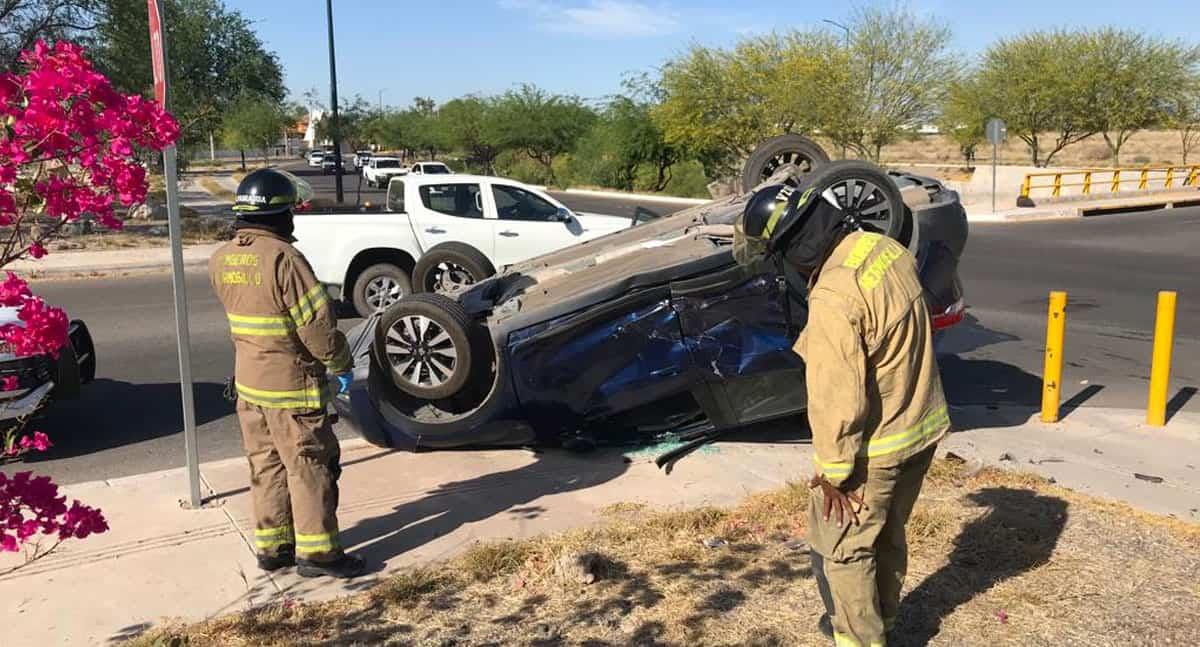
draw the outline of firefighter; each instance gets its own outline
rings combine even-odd
[[[880,234],[863,231],[855,218],[802,184],[799,189],[769,184],[752,196],[735,231],[735,253],[742,263],[770,256],[789,274],[805,277],[808,303],[808,320],[793,349],[805,360],[808,414],[813,439],[815,474],[810,480],[809,533],[813,571],[825,609],[818,628],[839,646],[883,646],[897,616],[907,565],[906,525],[938,443],[951,428],[932,341],[932,324],[913,256],[900,243]]]
[[[340,449],[327,414],[327,372],[335,374],[340,392],[347,391],[352,379],[352,362],[345,336],[339,331],[326,293],[301,253],[292,246],[293,210],[299,189],[289,176],[269,168],[251,173],[239,184],[234,208],[236,237],[215,252],[209,262],[211,283],[227,314],[235,349],[236,407],[251,474],[251,487],[256,521],[255,540],[259,568],[269,572],[295,564],[300,576],[354,577],[364,572],[364,560],[344,552],[339,542],[337,518]]]

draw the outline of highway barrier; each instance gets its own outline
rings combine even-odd
[[[1158,295],[1155,331],[1153,346],[1151,374],[1146,422],[1152,426],[1163,426],[1166,422],[1166,409],[1172,351],[1176,304],[1176,293],[1172,291],[1160,291]]]
[[[1040,197],[1058,198],[1068,196],[1092,196],[1109,197],[1122,192],[1178,189],[1192,187],[1200,187],[1200,165],[1181,166],[1125,168],[1033,173],[1026,174],[1020,190],[1020,198],[1031,199],[1035,191],[1049,190]]]
[[[1047,423],[1057,422],[1059,418],[1065,324],[1065,311],[1068,293],[1061,291],[1051,291],[1049,302],[1043,385],[1043,394],[1041,420]]]

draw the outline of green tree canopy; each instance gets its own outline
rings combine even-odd
[[[0,70],[15,70],[20,53],[31,48],[38,39],[50,41],[66,39],[82,45],[88,45],[102,10],[102,0],[1,0],[0,5]]]
[[[261,97],[247,96],[234,103],[228,112],[224,115],[221,128],[222,140],[228,145],[242,152],[243,170],[245,166],[245,151],[259,149],[269,158],[271,147],[282,140],[284,130],[291,122],[282,105]]]
[[[507,92],[498,99],[496,105],[497,142],[500,148],[519,149],[544,168],[552,183],[559,183],[552,165],[556,157],[572,150],[581,137],[587,132],[595,118],[595,113],[577,97],[551,94],[535,86],[526,84]]]
[[[466,152],[471,163],[481,168],[484,173],[491,174],[495,172],[494,167],[495,160],[501,151],[500,129],[497,120],[498,113],[495,99],[473,95],[451,100],[440,107],[438,118],[447,148]]]
[[[278,103],[286,97],[282,69],[275,54],[266,50],[250,22],[239,11],[227,9],[220,0],[167,0],[164,4],[171,88],[171,110],[181,124],[184,142],[197,142],[219,128],[227,111],[244,96],[258,96]],[[121,91],[146,93],[151,90],[153,82],[149,52],[148,13],[146,0],[103,0],[104,6],[92,50],[98,66]]]
[[[972,78],[966,78],[950,84],[938,122],[940,130],[957,144],[965,162],[969,165],[973,163],[977,146],[985,140],[985,128],[987,120],[993,116],[989,110],[977,82]]]

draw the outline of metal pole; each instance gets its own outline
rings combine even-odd
[[[1065,329],[1065,311],[1068,293],[1060,291],[1051,291],[1048,312],[1043,383],[1043,394],[1041,420],[1047,423],[1058,422],[1060,410],[1060,400]]]
[[[378,92],[378,109],[382,114],[383,108],[382,99],[382,95],[385,89],[380,89]]]
[[[335,174],[336,202],[339,204],[343,203],[342,161],[341,157],[336,72],[332,4],[332,0],[327,0],[327,17],[330,75],[331,108],[332,112],[331,131],[333,142],[333,152],[335,159]]]
[[[992,164],[992,213],[996,213],[996,202],[997,180],[996,174],[997,172],[997,144],[994,140],[992,143],[993,147]]]
[[[1158,298],[1150,383],[1146,423],[1152,426],[1162,426],[1166,424],[1166,412],[1176,307],[1177,294],[1173,291],[1159,291]]]
[[[189,479],[190,507],[196,510],[202,506],[197,435],[195,420],[190,350],[190,338],[183,257],[177,176],[176,146],[172,145],[164,151],[164,168],[168,215],[168,227],[172,260],[172,282],[173,286],[183,419],[185,452]],[[163,98],[164,106],[169,103],[168,50],[166,40],[166,29],[162,28],[162,52],[164,88]],[[156,0],[160,21],[164,18],[161,0]]]

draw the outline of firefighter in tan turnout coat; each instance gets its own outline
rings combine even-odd
[[[776,185],[763,188],[752,198],[736,231],[739,260],[773,253],[800,276],[808,276],[808,320],[794,348],[805,360],[809,419],[812,432],[816,475],[812,478],[808,528],[815,577],[826,611],[818,627],[840,647],[883,646],[896,618],[907,565],[906,525],[937,445],[951,427],[932,342],[932,325],[913,257],[904,246],[883,235],[859,231],[854,214],[833,206],[816,192]]]
[[[216,251],[210,261],[210,281],[226,312],[235,348],[235,380],[238,416],[251,472],[251,488],[256,519],[255,540],[260,568],[271,571],[296,564],[299,575],[353,577],[365,569],[362,558],[344,553],[339,543],[337,517],[340,450],[327,415],[327,371],[336,375],[341,391],[348,389],[352,376],[352,362],[344,335],[339,331],[325,291],[301,253],[292,246],[292,209],[297,200],[297,184],[284,173],[268,169],[251,173],[239,185],[234,210],[237,214],[235,238]]]

